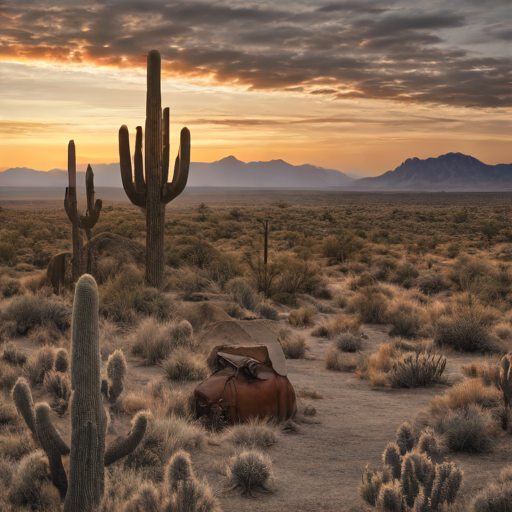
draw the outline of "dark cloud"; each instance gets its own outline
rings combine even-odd
[[[42,2],[11,2],[0,6],[0,59],[87,64],[120,68],[144,68],[147,50],[159,48],[163,59],[163,72],[169,76],[177,74],[190,78],[205,77],[218,83],[243,87],[252,90],[281,90],[335,98],[382,99],[404,102],[430,103],[487,108],[512,106],[511,76],[512,62],[511,57],[492,57],[480,52],[478,58],[465,47],[456,47],[445,41],[447,31],[467,30],[469,14],[463,10],[437,10],[399,9],[397,2],[350,1],[331,3],[317,7],[283,2],[267,9],[239,2],[236,7],[226,1],[212,3],[190,2],[182,0],[137,2],[121,0],[102,3],[86,2],[78,6],[46,0]],[[511,40],[512,34],[507,26],[496,24],[486,30],[494,40]]]

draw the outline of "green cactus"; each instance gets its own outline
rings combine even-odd
[[[71,383],[74,395],[71,406],[71,417],[72,427],[69,478],[69,486],[64,505],[64,512],[89,512],[97,507],[103,494],[104,484],[104,466],[106,416],[102,401],[100,387],[101,387],[99,337],[98,291],[96,283],[92,276],[86,274],[81,277],[76,285],[72,324]]]
[[[166,470],[166,480],[173,491],[177,491],[179,482],[183,482],[195,478],[190,457],[188,453],[182,450],[180,450],[173,455],[168,464]]]
[[[133,452],[137,447],[143,438],[146,431],[148,420],[148,412],[141,411],[132,419],[132,428],[129,434],[125,437],[118,437],[110,444],[105,452],[104,461],[104,465],[108,466]]]
[[[69,369],[69,358],[67,350],[63,348],[61,348],[56,352],[55,359],[55,369],[57,372],[64,373]]]
[[[414,438],[411,425],[407,422],[402,423],[397,431],[396,439],[396,443],[400,449],[400,453],[402,456],[411,451],[414,446]]]
[[[420,489],[418,480],[415,473],[415,467],[413,457],[408,453],[404,458],[402,463],[401,478],[401,490],[408,506],[412,507]]]
[[[72,139],[68,145],[68,173],[69,185],[66,189],[64,203],[65,210],[72,225],[73,256],[72,263],[72,269],[73,279],[75,283],[85,270],[85,262],[83,260],[83,242],[81,229],[84,229],[88,240],[91,238],[91,231],[98,220],[102,206],[102,200],[94,200],[94,175],[91,167],[89,164],[86,174],[86,183],[87,209],[85,214],[79,214],[77,206],[76,173],[76,153],[74,141]]]
[[[51,422],[50,417],[50,406],[46,403],[38,403],[35,407],[35,413],[37,433],[42,447],[48,457],[52,482],[59,492],[63,500],[65,498],[68,486],[67,477],[62,462],[62,455],[69,455],[70,449],[62,439]]]
[[[400,454],[400,449],[396,443],[389,443],[383,453],[382,457],[384,465],[390,467],[394,478],[399,480],[401,473],[401,468],[402,462]]]
[[[34,437],[37,439],[37,432],[34,411],[34,405],[30,388],[26,380],[22,377],[20,377],[13,388],[12,393],[12,397],[17,410],[21,414]]]
[[[134,160],[134,176],[132,170],[128,128],[124,124],[119,131],[119,143],[120,163],[123,186],[128,197],[133,204],[146,210],[146,283],[157,288],[162,285],[164,265],[164,234],[165,206],[183,192],[187,182],[190,162],[190,131],[184,127],[181,132],[179,153],[176,159],[172,181],[168,184],[169,166],[169,108],[164,109],[162,118],[161,99],[161,58],[158,51],[152,49],[147,56],[147,91],[144,170],[142,155],[142,128],[137,126]]]
[[[397,480],[385,484],[381,487],[376,504],[377,509],[388,512],[405,512],[406,510],[405,501],[400,488],[400,484]]]
[[[108,391],[107,389],[109,401],[115,402],[122,392],[124,388],[123,382],[127,369],[126,362],[122,350],[117,350],[109,356],[107,363]]]

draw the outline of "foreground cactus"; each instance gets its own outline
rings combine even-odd
[[[85,214],[79,214],[77,206],[76,175],[76,154],[74,141],[72,139],[68,145],[68,173],[69,185],[66,189],[64,204],[65,210],[72,225],[73,254],[72,267],[73,280],[76,282],[80,276],[84,271],[84,264],[82,250],[83,242],[81,229],[85,230],[88,241],[91,237],[91,231],[98,220],[102,206],[102,200],[94,200],[94,175],[92,169],[89,164],[86,174],[86,183],[87,209]]]
[[[72,322],[71,377],[72,389],[74,393],[71,408],[72,431],[69,476],[69,487],[64,506],[64,512],[89,512],[98,506],[103,493],[104,483],[104,471],[103,466],[105,447],[106,416],[102,401],[101,388],[99,333],[99,316],[98,293],[96,282],[90,275],[83,275],[76,285]]]
[[[164,266],[164,225],[166,204],[176,198],[185,188],[188,178],[190,159],[190,131],[186,128],[182,128],[179,153],[176,158],[172,182],[168,184],[169,166],[169,108],[164,109],[162,119],[161,98],[161,58],[158,51],[152,49],[147,56],[147,93],[144,162],[144,170],[142,155],[142,127],[137,127],[134,161],[134,177],[132,171],[128,129],[124,124],[119,131],[119,148],[121,173],[124,190],[132,203],[146,211],[146,283],[157,288],[162,286]]]
[[[71,408],[71,451],[66,445],[51,422],[49,405],[45,403],[36,404],[35,412],[30,388],[24,378],[18,379],[11,393],[17,409],[36,439],[41,443],[50,463],[52,481],[64,499],[64,512],[89,512],[96,509],[103,495],[104,479],[104,467],[128,455],[135,450],[145,434],[148,421],[148,413],[142,412],[134,416],[131,432],[125,437],[119,437],[105,450],[105,436],[107,425],[107,418],[102,399],[100,361],[98,291],[94,277],[84,274],[76,285],[73,311],[71,361],[71,386],[73,393]],[[117,384],[117,390],[122,389],[122,380],[126,372],[126,363],[121,351],[113,354],[109,376],[113,381],[120,380]],[[61,357],[55,361],[63,372],[67,369],[67,352],[60,348]],[[61,456],[70,453],[69,484],[62,463]]]

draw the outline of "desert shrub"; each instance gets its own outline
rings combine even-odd
[[[479,362],[474,362],[461,366],[462,373],[471,379],[480,378],[485,386],[489,386],[493,385],[499,388],[500,372],[500,366],[486,361]]]
[[[132,324],[137,314],[154,316],[160,319],[165,319],[171,316],[174,309],[172,301],[157,289],[145,286],[142,272],[132,265],[127,265],[113,278],[108,279],[106,283],[100,287],[100,310],[103,315],[117,322]]]
[[[448,346],[464,352],[477,352],[481,353],[490,352],[499,352],[501,349],[499,342],[492,334],[486,326],[481,324],[477,318],[463,312],[461,312],[452,317],[444,317],[440,319],[436,326],[435,333],[435,342],[441,346]]]
[[[57,490],[51,483],[49,479],[50,476],[48,463],[45,454],[41,449],[25,456],[18,464],[9,490],[8,499],[12,504],[20,506],[28,506],[33,510],[44,512],[46,511],[50,512],[59,508],[61,502],[59,494]]]
[[[45,345],[57,345],[61,337],[61,333],[56,329],[45,326],[38,326],[30,331],[30,340],[36,345],[42,346]]]
[[[448,288],[448,284],[442,275],[436,272],[427,272],[420,276],[416,281],[417,285],[421,292],[427,295],[434,295],[440,293]]]
[[[23,336],[33,329],[38,326],[44,326],[58,330],[62,332],[68,329],[70,325],[71,310],[68,304],[61,299],[49,297],[45,297],[41,292],[35,295],[26,295],[14,298],[8,305],[5,310],[3,316],[5,321],[12,321],[15,325],[15,331],[17,335]]]
[[[49,346],[43,346],[38,350],[37,354],[29,359],[25,366],[24,370],[31,383],[36,384],[42,384],[47,373],[53,370],[55,359],[55,352],[53,348]]]
[[[296,327],[305,327],[310,326],[314,324],[314,320],[318,312],[314,306],[308,305],[295,310],[292,310],[289,314],[289,320],[290,324]]]
[[[26,355],[18,349],[14,343],[10,342],[10,343],[6,344],[3,350],[2,355],[2,360],[8,363],[13,366],[22,366],[26,363],[27,359]]]
[[[319,337],[326,337],[330,339],[344,333],[351,333],[354,335],[358,335],[360,330],[361,324],[360,318],[356,316],[338,315],[337,316],[319,325],[311,332],[312,336]]]
[[[446,367],[446,357],[441,355],[429,354],[405,354],[403,358],[396,362],[387,374],[387,379],[391,386],[395,388],[412,388],[431,385],[439,382]]]
[[[364,242],[352,233],[348,232],[337,236],[329,236],[324,240],[322,248],[323,256],[330,259],[329,260],[331,264],[338,262],[343,263],[354,254],[362,249]]]
[[[507,341],[512,340],[512,325],[508,323],[502,322],[494,326],[494,330],[493,331],[496,336],[500,339],[504,341]]]
[[[162,418],[155,418],[150,421],[145,435],[141,442],[134,452],[124,459],[124,466],[139,470],[149,476],[156,478],[162,478],[164,471],[164,466],[172,455],[179,450],[188,450],[200,448],[204,443],[204,431],[199,427],[182,418],[172,415],[173,416]]]
[[[391,323],[392,327],[390,333],[391,336],[399,336],[407,338],[414,338],[420,330],[423,323],[426,323],[426,318],[422,310],[410,300],[398,300],[392,304],[387,313],[387,323]]]
[[[305,358],[307,348],[307,344],[305,339],[301,336],[294,335],[290,330],[286,329],[281,329],[278,334],[278,340],[280,343],[286,358],[291,359],[300,359]]]
[[[279,314],[277,310],[270,305],[268,304],[263,303],[258,306],[257,311],[261,316],[270,320],[276,321],[279,320]]]
[[[339,351],[344,352],[353,353],[361,351],[363,348],[363,342],[361,338],[354,335],[351,333],[347,332],[342,334],[334,340],[334,345]]]
[[[298,397],[310,399],[315,400],[323,399],[324,398],[322,394],[317,391],[316,390],[305,387],[306,388],[299,388],[296,390],[297,394]]]
[[[419,276],[419,271],[411,262],[405,261],[397,266],[394,272],[393,281],[394,282],[406,288],[414,286],[416,278]]]
[[[16,249],[13,245],[8,243],[0,242],[0,261],[5,264],[10,265],[14,263],[16,256]]]
[[[11,401],[1,394],[0,395],[0,426],[17,422],[18,416],[17,410]]]
[[[246,316],[245,310],[238,305],[238,304],[234,302],[230,302],[230,303],[225,304],[224,309],[229,316],[233,318],[240,319],[244,319]],[[259,311],[259,306],[258,309]]]
[[[368,272],[363,272],[361,275],[349,282],[349,290],[355,291],[361,288],[367,287],[376,284],[376,279]]]
[[[429,411],[432,415],[437,416],[444,415],[450,410],[460,410],[465,409],[473,405],[478,405],[486,409],[495,409],[501,406],[502,399],[501,394],[497,388],[484,386],[480,379],[471,379],[458,384],[447,391],[444,395],[435,397],[429,404]]]
[[[5,298],[9,298],[19,294],[21,289],[21,285],[18,279],[8,278],[0,278],[0,295]]]
[[[168,379],[172,380],[193,381],[205,379],[208,375],[208,368],[205,362],[197,355],[183,348],[179,348],[171,352],[167,359],[163,361],[162,366],[165,374]]]
[[[320,267],[315,263],[309,260],[304,260],[297,258],[284,257],[279,262],[281,271],[275,282],[274,294],[288,294],[292,295],[299,294],[310,294],[314,296],[319,296],[325,294],[325,285],[323,276]]]
[[[105,481],[104,492],[100,504],[98,508],[98,512],[136,512],[130,509],[125,506],[138,491],[142,490],[144,483],[144,475],[136,471],[131,468],[115,464],[108,467],[105,472]],[[148,509],[136,510],[138,512],[157,512],[154,510]]]
[[[47,373],[46,372],[43,383],[45,389],[52,397],[56,401],[56,405],[58,408],[58,412],[63,413],[67,408],[71,394],[71,383],[69,375],[54,371],[51,371]]]
[[[220,291],[219,287],[213,282],[209,273],[204,269],[198,269],[197,267],[187,266],[183,266],[176,269],[173,269],[167,276],[165,284],[165,291],[182,291],[188,293],[188,294],[193,293],[209,291],[218,292]]]
[[[479,406],[475,405],[471,405],[466,408],[454,411],[450,411],[436,422],[435,427],[436,432],[444,436],[450,451],[459,452],[482,453],[490,450],[493,444],[496,429],[496,425],[489,411],[485,411]]]
[[[219,251],[206,241],[195,237],[184,237],[171,240],[166,248],[166,254],[167,264],[173,267],[177,268],[184,265],[194,266],[200,268],[206,268],[210,265],[212,261],[219,259],[221,255]]]
[[[143,358],[146,364],[154,365],[167,358],[169,354],[175,347],[174,341],[169,334],[168,330],[154,318],[146,318],[137,327],[132,337],[131,351],[133,355]]]
[[[279,438],[279,429],[275,424],[256,419],[244,424],[239,424],[232,427],[225,432],[225,438],[230,442],[236,445],[248,448],[263,447],[270,447],[277,443]]]
[[[247,450],[231,458],[228,464],[228,476],[234,488],[240,488],[245,496],[253,496],[254,492],[270,490],[269,485],[272,480],[272,465],[270,459],[261,453],[255,450]]]
[[[349,312],[355,313],[359,314],[362,321],[366,323],[373,323],[378,324],[387,323],[387,319],[388,299],[377,287],[370,287],[365,290],[356,294],[351,298],[349,299],[347,307]]]
[[[359,358],[355,354],[349,353],[342,353],[338,350],[333,347],[326,351],[325,356],[325,367],[327,370],[338,371],[355,371],[359,364]]]
[[[497,482],[490,484],[481,490],[474,498],[471,504],[472,512],[508,512],[512,511],[512,478],[511,467],[509,466],[503,469]]]
[[[14,385],[16,381],[20,375],[19,369],[10,365],[0,361],[0,390],[5,389],[10,390]]]
[[[261,301],[260,297],[248,282],[242,278],[238,277],[228,282],[226,286],[227,290],[231,293],[234,301],[242,307],[249,310],[254,311]]]
[[[191,414],[190,394],[183,390],[172,389],[166,379],[150,381],[140,392],[128,392],[123,399],[122,406],[123,410],[128,414],[133,415],[140,411],[149,409],[155,416],[163,418],[171,416],[186,418]]]

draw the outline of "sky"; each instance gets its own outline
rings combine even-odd
[[[136,126],[144,126],[146,52],[155,48],[162,54],[162,105],[171,109],[171,151],[177,151],[180,127],[187,126],[192,133],[192,162],[212,162],[232,154],[242,161],[282,159],[296,165],[305,163],[372,176],[391,170],[410,157],[429,158],[452,151],[469,154],[489,164],[512,163],[512,2],[508,0],[390,0],[386,2],[370,0],[277,0],[273,2],[166,0],[126,0],[80,1],[80,5],[60,0],[2,0],[0,4],[0,171],[15,166],[46,170],[66,167],[68,140],[75,140],[78,164],[118,162],[118,129],[125,123],[134,137]]]

